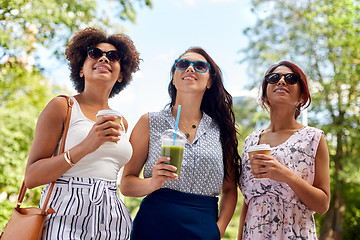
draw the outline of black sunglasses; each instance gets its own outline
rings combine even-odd
[[[176,59],[174,65],[176,70],[180,71],[184,71],[192,64],[193,64],[194,70],[199,73],[206,73],[209,68],[210,68],[210,64],[208,62],[200,61],[190,61],[186,59]]]
[[[119,62],[121,59],[123,54],[121,51],[113,50],[106,52],[101,50],[101,49],[94,47],[88,47],[87,49],[87,53],[88,57],[94,60],[97,60],[103,56],[103,54],[106,54],[106,58],[111,62]]]
[[[275,84],[279,82],[283,75],[284,77],[284,79],[287,84],[292,85],[296,84],[300,79],[300,77],[298,74],[292,73],[283,74],[279,73],[270,73],[265,76],[265,80],[270,84]]]

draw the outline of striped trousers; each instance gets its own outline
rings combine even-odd
[[[132,223],[130,213],[118,196],[116,191],[117,187],[115,182],[94,179],[74,177],[61,177],[56,182],[48,205],[54,209],[56,213],[48,215],[45,222],[44,230],[42,240],[58,240],[63,239],[80,240],[122,240],[129,239]],[[42,206],[47,194],[50,184],[43,189],[41,196],[40,207]]]

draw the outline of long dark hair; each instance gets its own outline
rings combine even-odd
[[[301,112],[301,109],[305,109],[309,106],[311,102],[311,98],[308,87],[306,75],[304,73],[298,66],[291,62],[287,61],[281,61],[278,63],[273,64],[268,70],[267,70],[265,74],[266,75],[273,72],[274,71],[280,66],[285,66],[290,69],[295,73],[299,75],[300,77],[299,86],[300,84],[302,102],[296,107],[294,118],[297,119]],[[265,75],[262,82],[261,91],[261,95],[259,100],[260,104],[265,110],[269,110],[269,104],[267,98],[266,92],[268,83],[265,79]]]
[[[240,157],[237,148],[238,147],[237,132],[235,121],[235,116],[232,107],[232,96],[228,93],[224,87],[221,70],[211,57],[207,53],[206,51],[199,47],[191,47],[178,57],[180,57],[188,53],[196,53],[202,55],[210,65],[210,73],[211,87],[205,91],[200,108],[200,110],[204,112],[212,118],[218,125],[220,129],[220,138],[222,146],[225,177],[229,176],[228,168],[235,167],[236,179],[237,182],[240,172]],[[176,99],[177,91],[173,83],[173,77],[175,69],[175,65],[173,65],[171,69],[171,77],[168,88],[168,92],[171,98],[170,107],[173,107]]]

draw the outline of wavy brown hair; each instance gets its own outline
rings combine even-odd
[[[187,53],[196,53],[202,55],[210,65],[210,73],[211,87],[205,91],[200,108],[204,112],[212,118],[218,125],[220,129],[220,138],[222,146],[224,171],[225,171],[225,177],[229,176],[228,171],[229,167],[234,169],[236,173],[236,181],[238,181],[241,170],[240,167],[240,158],[237,147],[238,147],[237,132],[235,120],[235,117],[232,106],[233,106],[232,97],[226,90],[223,84],[223,80],[221,70],[211,57],[207,53],[205,50],[199,47],[191,47],[178,57],[180,58]],[[170,107],[173,107],[175,103],[177,91],[173,83],[173,77],[175,69],[175,65],[173,65],[171,69],[171,78],[168,87],[168,92],[171,98]]]
[[[110,98],[117,94],[127,86],[132,79],[132,73],[136,72],[139,68],[139,63],[140,61],[139,54],[134,45],[132,40],[126,34],[115,34],[108,36],[101,30],[94,28],[87,28],[80,31],[75,34],[67,45],[65,53],[66,58],[69,62],[69,68],[71,72],[70,76],[75,88],[79,93],[83,92],[85,84],[84,77],[80,77],[79,73],[84,63],[87,56],[87,47],[93,47],[100,43],[107,43],[111,44],[119,51],[123,53],[120,63],[121,67],[121,73],[123,77],[122,81],[115,83],[108,98]]]

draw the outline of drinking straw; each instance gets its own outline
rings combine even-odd
[[[177,118],[176,116],[175,130],[173,142],[173,145],[175,145],[176,136],[176,132],[178,129],[179,120],[180,116],[181,105],[178,105]]]

